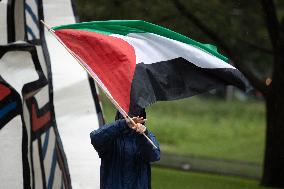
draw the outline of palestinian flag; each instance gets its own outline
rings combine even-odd
[[[103,84],[105,89],[116,101],[125,112],[131,112],[134,107],[138,106],[143,108],[157,101],[164,101],[178,99],[188,97],[227,85],[234,85],[244,90],[248,88],[248,83],[242,74],[234,67],[228,63],[229,59],[217,52],[217,48],[211,45],[200,43],[180,34],[160,26],[143,21],[135,20],[116,20],[112,21],[99,21],[80,23],[60,26],[52,28],[57,36],[83,64],[93,76],[98,77]]]

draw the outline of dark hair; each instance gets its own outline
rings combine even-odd
[[[144,117],[142,118],[146,119],[146,113],[145,108],[137,108],[135,112],[129,114],[130,117],[137,117],[135,116]],[[116,113],[115,120],[122,119],[124,118],[122,114],[118,111]]]
[[[117,111],[115,116],[115,120],[123,119],[124,118],[122,114],[118,111]]]

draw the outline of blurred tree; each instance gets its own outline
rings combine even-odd
[[[233,1],[217,0],[206,1],[192,0],[146,0],[142,1],[132,0],[111,0],[107,1],[103,0],[77,0],[78,8],[81,20],[98,20],[121,19],[139,19],[148,21],[165,26],[188,36],[198,41],[202,41],[206,43],[212,43],[219,47],[221,51],[231,59],[233,64],[241,70],[250,81],[253,86],[263,94],[266,102],[267,121],[266,142],[264,162],[264,168],[262,180],[262,184],[268,186],[273,186],[284,187],[284,149],[282,145],[284,144],[284,73],[284,1],[278,0],[252,0],[248,1],[244,0]]]
[[[277,1],[279,11],[277,11],[273,0],[251,1],[237,1],[238,6],[234,8],[234,4],[227,6],[229,3],[222,3],[223,8],[233,7],[231,13],[239,15],[237,20],[229,16],[224,18],[228,21],[221,22],[232,26],[233,28],[226,30],[235,32],[234,35],[226,36],[230,33],[222,32],[216,32],[219,30],[209,27],[202,17],[191,12],[180,0],[172,0],[179,12],[199,28],[204,33],[214,41],[229,57],[233,62],[247,77],[255,88],[262,92],[266,101],[267,123],[265,153],[263,171],[262,184],[266,186],[284,187],[284,150],[283,146],[284,142],[284,92],[283,88],[284,84],[284,79],[283,75],[284,67],[284,30],[283,5],[281,1]],[[260,77],[248,66],[252,62],[257,63],[256,68],[266,63],[265,67],[272,72],[263,73],[265,77]],[[236,41],[235,45],[226,40],[230,38]],[[252,49],[252,52],[247,51],[246,46]],[[264,57],[265,53],[269,57]],[[218,7],[218,4],[213,7]],[[216,23],[221,23],[217,21]]]

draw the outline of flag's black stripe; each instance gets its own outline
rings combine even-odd
[[[134,112],[135,106],[145,107],[157,101],[165,101],[179,99],[189,97],[198,94],[206,92],[212,89],[223,87],[227,85],[234,85],[245,91],[249,86],[247,81],[242,74],[237,69],[225,68],[215,68],[217,69],[202,68],[198,67],[192,63],[182,58],[177,58],[171,60],[150,64],[145,64],[141,63],[137,64],[132,83],[130,102],[130,112]]]

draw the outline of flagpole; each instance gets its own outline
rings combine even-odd
[[[68,48],[60,38],[56,35],[54,30],[42,20],[40,20],[41,22],[54,37],[60,42],[63,46],[75,59],[87,72],[97,83],[102,90],[106,95],[108,98],[114,105],[118,110],[125,118],[130,120],[132,124],[137,125],[119,105],[116,101],[111,95],[100,79],[97,76],[82,59],[75,54],[72,50]],[[147,140],[151,143],[153,147],[157,149],[157,147],[145,133],[142,133]],[[84,67],[86,66],[87,68]]]

